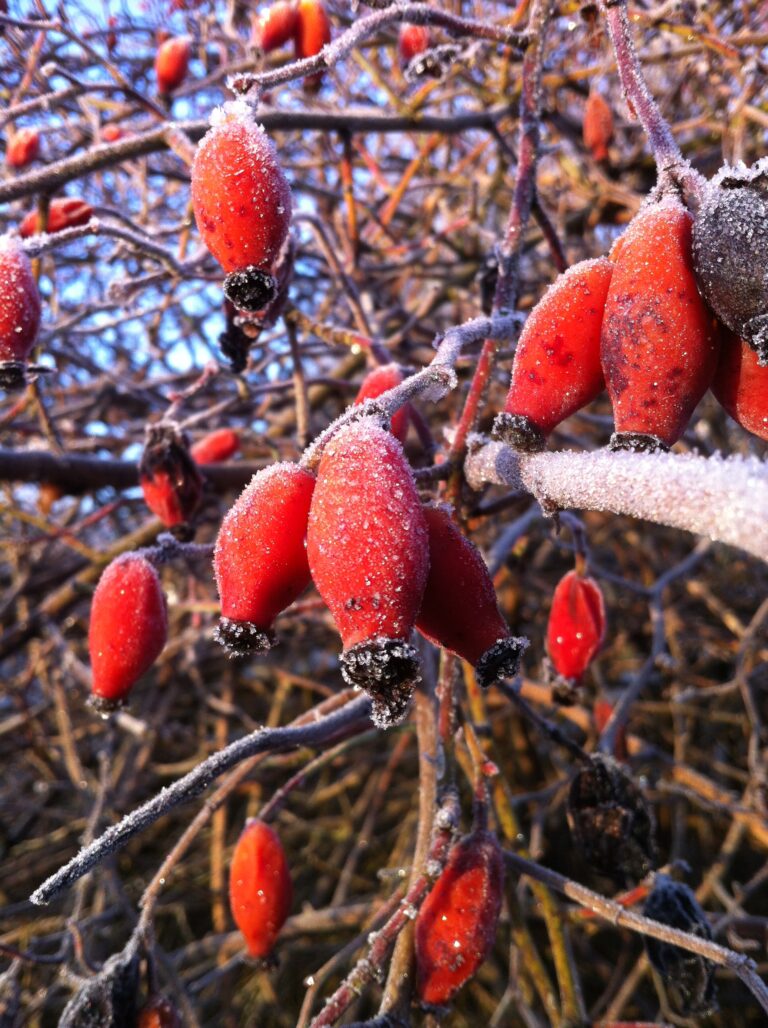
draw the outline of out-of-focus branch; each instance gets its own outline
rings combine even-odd
[[[557,452],[522,454],[501,443],[485,443],[475,447],[465,462],[466,478],[475,490],[492,483],[527,489],[545,509],[568,508],[609,511],[696,533],[715,541],[729,543],[768,562],[768,465],[755,458],[711,456],[706,458],[687,454],[649,454],[600,451],[591,453]]]

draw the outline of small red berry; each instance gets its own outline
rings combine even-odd
[[[117,25],[117,18],[114,16],[110,16],[107,23],[109,31],[107,32],[106,41],[107,48],[109,53],[112,54],[116,46],[117,40],[117,36],[114,30]]]
[[[137,1028],[184,1028],[180,1013],[170,999],[161,995],[157,994],[150,997],[140,1010],[138,1015]]]
[[[291,190],[278,162],[274,145],[261,127],[252,120],[250,108],[243,102],[228,103],[216,113],[213,126],[198,146],[191,173],[192,197],[196,223],[206,245],[227,274],[224,285],[225,294],[238,309],[250,312],[261,310],[274,296],[276,289],[272,268],[286,242],[291,218]]]
[[[216,634],[217,640],[235,655],[244,655],[269,649],[275,640],[271,627],[276,616],[298,597],[310,583],[310,574],[305,543],[310,506],[315,483],[314,477],[298,465],[286,462],[273,465],[261,471],[255,476],[223,519],[216,542],[214,557],[214,570],[221,600],[222,616]]]
[[[0,237],[0,387],[9,390],[21,388],[25,381],[25,366],[36,340],[41,317],[41,300],[30,262],[18,239],[7,234]]]
[[[292,903],[292,884],[287,861],[282,845],[275,831],[263,821],[253,820],[246,825],[234,849],[230,870],[229,887],[230,905],[233,917],[246,942],[249,954],[256,958],[263,958],[269,954],[290,911]]]
[[[254,24],[252,37],[253,43],[266,53],[280,48],[293,39],[298,27],[298,12],[296,3],[292,0],[277,0],[258,15]]]
[[[475,666],[479,684],[487,686],[500,677],[513,676],[518,672],[521,655],[527,645],[526,640],[513,637],[497,605],[495,589],[486,565],[478,550],[461,532],[445,507],[425,507],[424,511],[429,533],[429,574],[416,626],[421,633],[437,645],[443,646]]]
[[[606,257],[577,263],[554,282],[528,316],[516,348],[509,391],[503,412],[495,421],[494,434],[522,450],[542,449],[548,436],[558,424],[595,399],[605,386],[600,359],[600,341],[604,310],[614,266]]]
[[[223,428],[208,434],[192,446],[190,452],[193,459],[199,464],[226,462],[240,450],[240,437],[233,429]]]
[[[691,246],[692,218],[679,201],[668,199],[643,209],[616,245],[614,269],[606,301],[601,344],[602,366],[614,410],[615,432],[610,445],[615,449],[654,449],[671,447],[680,437],[698,403],[710,385],[718,358],[718,325],[699,294],[693,268]]]
[[[599,162],[608,160],[608,146],[613,137],[614,129],[613,113],[610,106],[599,92],[592,90],[589,94],[585,107],[583,125],[583,140],[586,147],[591,150],[594,160]]]
[[[50,233],[55,233],[67,228],[84,225],[89,221],[93,213],[91,205],[78,197],[64,197],[51,200],[49,207],[45,232]],[[35,235],[38,231],[38,212],[34,210],[27,213],[21,223],[19,230],[21,237],[25,238]]]
[[[761,365],[759,356],[749,344],[728,331],[724,331],[719,363],[711,384],[711,390],[722,406],[740,426],[762,439],[768,440],[768,366]]]
[[[89,647],[92,670],[92,702],[99,710],[108,711],[118,706],[134,684],[151,666],[165,646],[168,627],[166,603],[157,572],[151,563],[139,554],[129,552],[112,561],[103,572],[93,596],[89,629]]]
[[[594,704],[593,713],[596,731],[601,734],[613,714],[614,709],[614,705],[607,701],[602,699],[597,699]],[[613,755],[618,761],[626,761],[628,754],[626,738],[626,728],[621,728],[616,734]]]
[[[155,58],[155,70],[158,92],[163,95],[169,94],[179,87],[186,77],[191,53],[191,36],[179,36],[167,39],[160,45]]]
[[[197,465],[190,455],[184,437],[171,425],[157,425],[149,430],[139,466],[139,479],[147,506],[169,528],[180,538],[187,538],[191,535],[188,523],[196,511],[202,498],[203,481]]]
[[[431,39],[429,26],[404,23],[399,27],[398,42],[398,51],[400,60],[403,65],[407,65],[414,57],[422,53],[430,47]]]
[[[403,382],[403,374],[401,368],[395,363],[378,367],[366,375],[354,400],[354,404],[358,405],[369,399],[373,399]],[[410,404],[404,404],[391,418],[391,432],[400,442],[404,443],[408,430],[410,418]]]
[[[564,678],[578,682],[597,653],[604,638],[606,627],[604,604],[601,590],[594,579],[572,570],[561,579],[554,592],[547,628],[547,649],[556,673]]]
[[[298,17],[294,39],[296,57],[300,59],[315,56],[331,41],[331,24],[324,3],[320,0],[298,0]],[[322,81],[322,73],[306,76],[303,84],[304,92],[317,93]]]
[[[417,653],[408,640],[414,626],[426,584],[429,562],[428,529],[411,470],[399,443],[370,417],[341,428],[326,445],[319,467],[318,480],[311,506],[307,539],[308,558],[313,580],[332,614],[344,645],[341,663],[343,677],[351,685],[362,686],[372,697],[374,718],[382,728],[403,718],[420,668]]]
[[[39,133],[35,128],[28,127],[18,130],[8,141],[6,153],[6,162],[10,167],[19,168],[25,167],[38,157],[40,148],[40,138]]]
[[[116,142],[123,138],[124,134],[123,130],[118,124],[108,123],[101,128],[101,138],[103,142],[111,143]]]
[[[504,859],[496,837],[488,831],[478,830],[460,840],[452,849],[447,864],[419,911],[415,925],[415,946],[418,996],[422,1004],[436,1007],[448,1003],[486,960],[494,944],[502,903],[504,879]]]

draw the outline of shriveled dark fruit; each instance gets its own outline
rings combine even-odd
[[[588,864],[623,887],[637,883],[655,866],[654,820],[642,792],[612,758],[594,753],[589,763],[578,772],[570,787],[567,811],[570,828]]]
[[[139,959],[135,951],[125,951],[110,958],[99,973],[83,985],[67,1004],[58,1023],[60,1028],[135,1028],[139,985]]]
[[[716,1010],[715,964],[700,955],[662,941],[645,936],[644,941],[649,960],[664,983],[669,1001],[675,1012],[685,1017],[706,1015]],[[669,926],[708,940],[712,940],[712,932],[705,914],[691,889],[683,883],[676,882],[665,875],[657,875],[654,887],[644,906],[643,915]]]
[[[704,197],[693,227],[693,257],[699,287],[704,297],[723,323],[735,332],[755,350],[762,366],[768,366],[768,266],[764,257],[768,249],[768,159],[763,158],[750,168],[725,166],[705,188]]]

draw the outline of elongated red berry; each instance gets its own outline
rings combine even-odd
[[[251,312],[260,310],[274,297],[276,287],[272,269],[286,241],[291,217],[291,191],[278,162],[274,146],[262,127],[253,122],[248,104],[236,101],[227,104],[214,115],[212,127],[198,146],[191,173],[192,199],[197,225],[208,248],[227,273],[224,285],[225,294],[238,309]]]
[[[191,534],[189,525],[202,499],[203,481],[197,465],[190,455],[184,437],[171,425],[157,425],[149,430],[139,466],[139,478],[145,501],[150,510],[180,538],[188,538]]]
[[[38,157],[40,148],[40,138],[39,133],[35,128],[27,127],[18,130],[8,141],[6,153],[6,163],[11,167],[19,169],[25,167]]]
[[[55,233],[67,228],[83,225],[89,221],[93,213],[91,205],[78,197],[64,197],[54,199],[50,202],[45,233]],[[35,210],[27,212],[19,228],[20,235],[24,238],[30,237],[38,232],[38,212]]]
[[[307,58],[317,55],[331,40],[331,24],[324,3],[320,0],[298,0],[298,18],[294,37],[295,47],[296,58]],[[319,90],[322,80],[322,73],[306,76],[303,83],[304,92],[315,93]]]
[[[401,64],[406,65],[416,56],[429,48],[431,41],[429,26],[405,23],[400,26],[398,37],[398,52]]]
[[[310,506],[315,485],[314,477],[298,465],[286,462],[273,465],[256,474],[223,519],[217,538],[214,555],[214,569],[221,602],[222,616],[216,634],[217,640],[235,655],[244,655],[269,649],[275,642],[272,624],[277,615],[299,596],[310,583],[310,574],[305,543]]]
[[[503,855],[495,836],[491,832],[481,830],[464,837],[452,849],[447,864],[421,908],[415,922],[415,946],[417,973],[417,992],[422,1005],[439,1006],[448,1003],[484,962],[493,947],[503,898],[504,872]]]
[[[267,53],[280,48],[292,40],[297,30],[298,22],[298,12],[295,0],[278,0],[259,13],[254,24],[252,37],[253,43]]]
[[[191,53],[191,36],[184,35],[167,39],[159,46],[155,58],[155,74],[159,93],[165,95],[170,94],[182,84],[187,75]]]
[[[275,831],[263,821],[253,819],[246,826],[236,844],[230,869],[229,887],[230,905],[233,917],[246,942],[247,950],[252,957],[261,958],[269,954],[290,911],[292,903],[292,884],[287,861],[282,845]]]
[[[720,403],[736,422],[748,431],[762,439],[768,440],[768,366],[759,364],[759,356],[749,344],[732,333],[723,331],[720,359],[711,384],[711,390]]]
[[[41,300],[30,262],[18,239],[7,234],[0,237],[0,388],[8,390],[20,388],[25,383],[25,365],[36,341],[41,315]]]
[[[461,532],[446,507],[424,507],[429,534],[429,574],[416,625],[419,631],[435,644],[446,648],[474,666],[480,685],[487,686],[500,677],[513,676],[518,673],[521,656],[527,646],[526,639],[513,637],[497,605],[495,589],[486,565],[478,550]]]
[[[602,643],[606,628],[604,604],[601,590],[593,578],[572,570],[561,579],[554,592],[547,628],[547,650],[556,672],[564,678],[578,682],[597,653]]]
[[[606,302],[601,341],[602,365],[613,407],[616,430],[611,442],[613,449],[654,449],[672,446],[682,434],[694,410],[712,380],[717,358],[718,326],[699,295],[692,263],[691,243],[692,217],[677,200],[668,199],[643,209],[617,243],[615,264]]]
[[[395,363],[375,368],[366,375],[354,400],[355,405],[361,404],[368,399],[373,399],[403,382],[403,374],[401,368]],[[391,419],[391,430],[393,434],[400,442],[404,443],[408,430],[410,418],[410,404],[405,404],[395,412]]]
[[[613,115],[610,105],[599,92],[592,90],[589,94],[585,107],[583,125],[583,140],[586,147],[591,150],[594,161],[606,161],[608,157],[608,146],[613,138],[614,126]]]
[[[223,428],[208,434],[192,446],[190,452],[193,459],[199,464],[226,462],[240,450],[240,437],[236,431],[227,428]]]
[[[139,554],[127,553],[112,561],[103,572],[93,596],[89,629],[89,647],[92,672],[92,702],[99,710],[108,711],[120,704],[135,683],[150,667],[160,654],[165,645],[168,627],[165,599],[157,572],[151,563]]]
[[[518,342],[513,363],[511,382],[504,410],[495,421],[494,434],[521,450],[543,449],[547,437],[557,425],[597,397],[605,386],[600,359],[600,341],[605,305],[614,266],[606,257],[577,263],[555,281],[529,315]]]
[[[332,614],[343,641],[342,673],[347,683],[365,688],[372,697],[374,719],[383,727],[404,717],[419,669],[418,654],[408,641],[422,600],[429,566],[428,529],[411,471],[400,444],[371,418],[342,427],[326,446],[322,456],[309,519],[307,549],[312,578]]]
[[[123,138],[124,134],[123,130],[118,124],[108,123],[101,128],[101,138],[103,142],[111,143],[116,142]]]

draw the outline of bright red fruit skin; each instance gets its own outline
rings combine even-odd
[[[425,507],[424,511],[429,533],[429,572],[416,627],[430,641],[451,651],[476,667],[478,680],[482,686],[489,686],[496,678],[516,675],[519,668],[520,657],[527,644],[525,640],[513,637],[497,605],[495,589],[486,565],[478,550],[461,532],[446,509],[442,507]]]
[[[603,314],[614,267],[606,257],[576,263],[555,281],[530,313],[519,339],[515,353],[510,387],[503,412],[496,420],[494,433],[520,449],[533,450],[543,448],[546,438],[557,425],[597,397],[605,386],[600,359],[600,343]]]
[[[230,869],[229,887],[230,905],[233,917],[246,942],[249,954],[255,958],[262,958],[269,954],[290,911],[292,900],[292,884],[287,861],[279,838],[272,828],[262,821],[254,820],[247,824],[236,844]]]
[[[193,459],[199,464],[225,462],[240,450],[240,437],[233,429],[223,428],[208,434],[192,446],[190,452]]]
[[[595,91],[591,91],[586,102],[583,123],[583,140],[586,147],[591,150],[594,161],[604,161],[608,159],[608,146],[613,136],[614,127],[613,114],[610,106],[601,94]]]
[[[406,24],[400,26],[398,37],[398,51],[400,60],[403,65],[408,64],[414,57],[428,49],[431,41],[429,27],[424,25]]]
[[[119,125],[113,124],[105,124],[101,130],[101,138],[103,142],[111,143],[119,141],[124,135],[124,131]]]
[[[112,709],[124,698],[138,678],[146,672],[164,648],[167,637],[168,625],[165,597],[155,568],[141,555],[128,553],[112,561],[103,572],[93,596],[89,629],[89,647],[92,670],[92,692],[95,705],[104,710]]]
[[[184,1028],[183,1022],[178,1011],[172,1002],[167,997],[156,995],[149,998],[139,1012],[137,1028]]]
[[[730,416],[746,430],[764,440],[768,440],[768,366],[761,366],[758,362],[758,355],[750,345],[729,331],[723,331],[720,359],[711,384],[711,391]]]
[[[578,681],[582,676],[597,653],[604,638],[606,627],[604,604],[601,590],[595,581],[572,570],[561,579],[554,592],[547,628],[547,650],[556,672],[563,677]]]
[[[692,260],[692,218],[677,200],[666,200],[642,210],[614,248],[615,263],[604,314],[601,345],[602,366],[613,407],[616,432],[611,444],[614,449],[649,449],[672,446],[682,434],[696,406],[710,385],[718,357],[718,325],[698,293]]]
[[[169,94],[180,86],[187,75],[191,51],[191,39],[188,35],[169,38],[163,42],[157,51],[154,66],[158,90],[159,94]]]
[[[41,300],[30,262],[18,239],[4,234],[0,239],[0,388],[13,389],[21,387],[25,382],[24,365],[36,341],[41,315]]]
[[[399,442],[372,419],[366,418],[341,428],[326,446],[321,460],[309,518],[307,549],[313,580],[332,614],[343,641],[342,673],[347,683],[365,688],[374,700],[374,718],[384,727],[405,714],[419,666],[417,653],[408,642],[422,600],[429,566],[428,529],[411,471]]]
[[[491,832],[481,830],[464,837],[452,849],[446,866],[420,909],[415,924],[415,946],[417,973],[417,992],[422,1005],[439,1006],[448,1003],[484,962],[493,947],[503,898],[504,870],[503,856],[495,836]]]
[[[403,382],[403,373],[399,366],[395,363],[378,367],[366,375],[354,400],[354,404],[358,405],[369,399],[373,399]],[[404,443],[408,430],[410,418],[410,404],[404,404],[391,418],[391,432],[400,442]]]
[[[275,642],[271,627],[276,616],[300,595],[309,584],[310,574],[305,543],[310,506],[315,485],[314,477],[298,465],[286,462],[277,464],[258,472],[222,520],[214,551],[214,569],[221,602],[222,616],[216,639],[234,654],[243,655],[268,649]]]
[[[293,39],[298,27],[298,12],[296,3],[289,0],[277,0],[259,14],[254,25],[253,36],[253,42],[266,53],[280,48]]]
[[[322,0],[298,0],[298,18],[294,38],[296,58],[306,58],[314,56],[320,52],[323,47],[331,41],[331,24],[325,7]],[[303,84],[304,92],[315,93],[319,90],[322,80],[322,73],[305,77]]]
[[[83,225],[89,221],[93,212],[91,205],[79,198],[73,197],[65,197],[51,200],[48,211],[46,233],[55,233],[67,228]],[[26,238],[34,235],[38,232],[37,225],[38,211],[30,211],[25,216],[21,223],[19,230],[21,237]]]
[[[609,721],[614,709],[614,705],[605,700],[600,699],[595,701],[593,711],[595,726],[598,733],[601,733]],[[617,760],[622,761],[626,760],[628,754],[626,738],[626,728],[621,728],[616,734],[613,755]]]
[[[291,216],[291,190],[278,162],[274,145],[262,128],[252,121],[246,105],[234,102],[217,112],[215,123],[198,146],[191,173],[192,198],[196,222],[204,242],[227,274],[242,285],[239,290],[225,289],[228,297],[239,310],[258,311],[275,296],[275,283],[270,271],[287,239]],[[256,290],[254,296],[246,286]]]
[[[40,148],[40,138],[37,130],[29,127],[18,130],[9,140],[6,152],[6,163],[11,167],[22,169],[38,157]]]
[[[159,425],[151,429],[140,461],[139,480],[147,507],[180,538],[189,538],[191,534],[188,524],[195,513],[202,499],[203,480],[197,465],[190,455],[184,440],[173,427]]]

